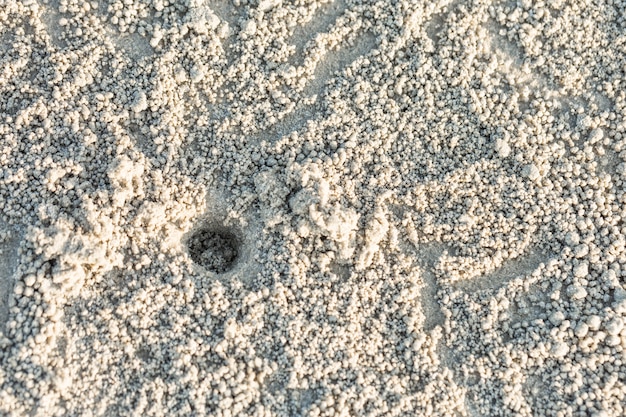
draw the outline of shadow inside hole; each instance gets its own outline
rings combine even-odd
[[[136,356],[143,361],[149,361],[152,359],[152,355],[149,347],[145,346],[140,346],[136,351]]]
[[[240,253],[241,243],[234,233],[223,227],[216,228],[208,227],[200,229],[193,233],[187,242],[187,245],[191,259],[197,264],[210,271],[219,274],[224,273],[232,269]]]

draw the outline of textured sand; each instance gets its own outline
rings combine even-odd
[[[255,0],[0,0],[0,416],[69,416],[621,416],[626,412],[626,22],[623,0],[481,1]]]

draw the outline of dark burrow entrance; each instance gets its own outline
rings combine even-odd
[[[234,265],[240,252],[240,243],[235,234],[224,228],[202,228],[192,234],[187,243],[190,256],[195,263],[212,272],[220,274],[229,271]]]

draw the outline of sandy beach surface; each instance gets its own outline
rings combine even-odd
[[[0,416],[497,416],[614,417],[626,414],[626,1],[617,0],[0,0]]]

